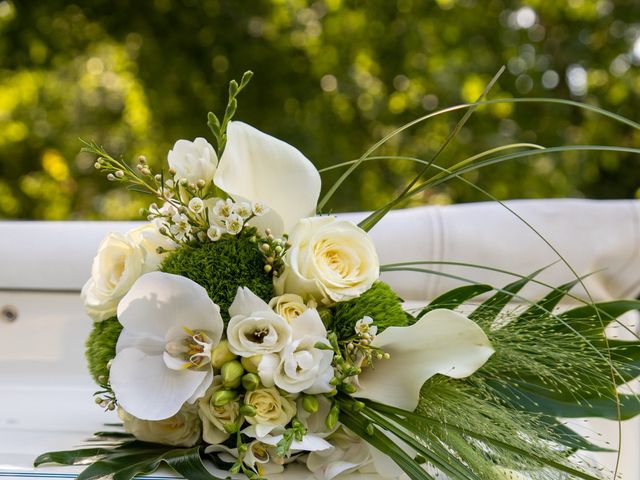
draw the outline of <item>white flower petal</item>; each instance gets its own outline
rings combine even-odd
[[[113,361],[110,371],[110,384],[117,393],[118,403],[128,412],[138,418],[145,420],[163,420],[176,414],[182,406],[202,385],[208,378],[207,371],[185,370],[177,371],[166,368],[162,355],[150,356],[137,349],[130,348],[120,351]]]
[[[274,384],[274,376],[279,364],[280,360],[279,355],[275,354],[270,354],[266,355],[263,355],[258,366],[258,373],[260,377],[262,384],[266,387],[272,387]]]
[[[233,317],[238,315],[249,316],[253,313],[258,312],[271,310],[267,303],[256,295],[247,287],[239,287],[233,302],[229,309],[229,315]]]
[[[327,332],[325,327],[316,309],[307,309],[301,314],[291,323],[293,340],[301,339],[306,336],[319,337],[326,338]]]
[[[244,200],[262,202],[270,208],[270,212],[256,220],[263,222],[275,214],[281,218],[281,225],[276,230],[276,225],[271,226],[275,235],[279,235],[285,231],[289,231],[299,219],[315,214],[321,183],[319,174],[311,162],[300,152],[290,145],[241,122],[231,122],[227,129],[227,143],[215,176],[214,183],[234,198],[240,197]]]
[[[420,390],[425,381],[437,373],[456,378],[463,378],[472,374],[485,363],[494,352],[488,338],[479,326],[460,313],[445,309],[437,309],[428,313],[411,327],[389,327],[375,338],[372,345],[390,354],[390,359],[377,361],[373,367],[365,368],[359,376],[360,389],[352,396],[371,399],[392,406],[411,411],[415,409],[418,403]]]
[[[161,272],[151,272],[140,277],[121,301],[118,306],[118,318],[124,327],[132,332],[158,338],[164,338],[167,332],[174,326],[186,327],[195,330],[206,330],[214,345],[220,341],[224,328],[222,319],[219,312],[219,308],[208,296],[205,289],[196,283],[185,277]]]
[[[123,329],[118,338],[116,346],[116,353],[128,348],[135,348],[149,355],[162,355],[164,350],[165,344],[164,338],[147,335],[136,334],[126,329]]]

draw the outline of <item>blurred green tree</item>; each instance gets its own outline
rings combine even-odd
[[[79,137],[102,143],[110,152],[130,159],[142,153],[159,166],[176,139],[210,135],[206,126],[206,111],[223,109],[228,81],[250,68],[256,75],[241,97],[237,117],[300,148],[319,168],[356,158],[389,131],[419,116],[450,105],[474,100],[502,64],[508,68],[489,97],[547,96],[585,101],[633,118],[640,107],[640,26],[640,4],[635,0],[571,0],[564,2],[500,0],[394,0],[317,0],[259,0],[247,3],[224,0],[110,0],[33,2],[0,0],[0,217],[51,219],[78,218],[134,218],[146,199],[113,187],[92,169],[93,157],[79,153]],[[479,109],[438,162],[444,167],[488,148],[517,141],[535,142],[543,145],[590,144],[638,146],[639,132],[598,116],[565,106],[503,104]],[[636,159],[632,155],[584,153],[520,160],[470,173],[465,177],[500,198],[529,198],[553,196],[634,197],[640,184]],[[405,160],[367,162],[346,182],[330,204],[332,210],[371,209],[391,198],[420,167]],[[460,111],[424,122],[389,141],[378,153],[429,158],[461,115]],[[450,182],[413,200],[417,203],[445,203],[483,200],[483,195],[459,182]],[[325,188],[339,176],[337,169],[324,175]]]

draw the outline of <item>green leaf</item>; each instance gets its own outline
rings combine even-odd
[[[210,129],[215,137],[216,137],[216,140],[220,135],[221,124],[218,118],[213,112],[209,112],[207,117],[208,119],[207,124]]]
[[[547,388],[547,395],[538,385],[522,384],[515,386],[502,384],[497,382],[487,381],[500,396],[504,400],[514,407],[525,411],[540,413],[556,417],[572,418],[587,417],[595,417],[613,420],[626,420],[640,414],[640,398],[634,395],[618,395],[620,419],[618,417],[618,403],[613,395],[597,397],[585,397],[577,398],[565,394],[563,401],[561,392]]]
[[[619,301],[602,302],[575,308],[559,315],[560,318],[570,324],[572,328],[583,334],[591,339],[593,337],[597,338],[602,336],[605,327],[614,320],[628,311],[640,309],[640,301],[636,300],[617,300]],[[563,325],[559,325],[559,328],[568,329]]]
[[[249,70],[249,71],[244,72],[244,73],[241,80],[240,86],[240,90],[244,88],[249,82],[253,76],[253,72]]]
[[[85,464],[94,461],[95,459],[109,453],[110,449],[100,448],[87,448],[83,449],[66,451],[58,451],[48,452],[38,456],[33,463],[35,467],[48,463],[55,463],[63,465],[76,465]]]
[[[237,94],[238,92],[238,84],[236,80],[231,80],[229,84],[229,96],[230,98],[234,98]]]
[[[544,269],[543,268],[526,277],[517,280],[507,285],[494,295],[488,299],[475,309],[468,317],[472,320],[489,325],[491,322],[514,297],[520,290]]]
[[[417,317],[421,317],[430,311],[439,308],[454,309],[470,299],[494,289],[492,286],[484,284],[475,284],[456,288],[445,293],[430,302],[428,306],[423,309]]]
[[[549,294],[539,301],[529,307],[528,309],[518,316],[516,321],[529,321],[541,316],[546,315],[554,309],[557,305],[568,293],[573,287],[581,281],[581,279],[576,279],[552,290]]]

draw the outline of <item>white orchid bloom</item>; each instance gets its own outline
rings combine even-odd
[[[252,219],[250,223],[261,229],[270,228],[276,236],[290,230],[299,219],[315,215],[321,185],[320,176],[313,164],[299,151],[290,145],[241,122],[230,122],[227,128],[227,143],[214,176],[215,185],[233,197],[235,201],[247,201],[255,205],[258,201],[265,215]]]
[[[121,407],[139,419],[148,420],[163,420],[176,414],[185,402],[192,403],[203,395],[213,380],[213,371],[211,365],[211,351],[220,341],[224,329],[218,306],[208,297],[204,288],[185,277],[159,272],[152,272],[140,277],[134,284],[118,305],[117,316],[124,328],[116,344],[116,354],[110,370],[110,383]]]
[[[390,354],[390,358],[377,361],[373,367],[364,367],[357,380],[359,388],[354,397],[365,398],[413,412],[418,404],[420,390],[425,381],[436,374],[440,374],[455,378],[463,378],[472,374],[484,364],[494,352],[490,342],[483,330],[474,322],[462,314],[446,309],[437,309],[429,312],[413,325],[408,327],[390,327],[376,336],[371,345]]]

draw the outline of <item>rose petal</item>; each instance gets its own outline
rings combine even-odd
[[[162,355],[150,356],[137,349],[129,348],[118,353],[112,364],[110,371],[110,383],[117,396],[120,406],[132,415],[143,420],[163,420],[176,414],[182,406],[202,385],[208,378],[207,371],[185,370],[177,371],[166,368]]]
[[[494,352],[489,340],[481,328],[462,314],[446,309],[436,309],[426,314],[414,325],[407,327],[390,327],[375,337],[372,346],[377,347],[390,354],[390,359],[377,361],[373,367],[365,368],[359,376],[360,389],[352,396],[373,400],[410,411],[414,410],[418,404],[420,390],[425,381],[437,373],[456,378],[463,378],[472,374],[485,363]]]
[[[239,196],[246,200],[263,202],[281,219],[278,226],[273,223],[274,218],[270,219],[275,236],[280,235],[285,231],[289,231],[299,219],[315,214],[321,184],[320,177],[315,167],[303,154],[290,145],[241,122],[231,122],[227,128],[227,143],[215,176],[214,183],[234,198]],[[265,223],[269,214],[256,218],[256,222]]]
[[[143,334],[158,338],[164,338],[167,332],[174,326],[186,327],[195,330],[206,330],[214,345],[220,341],[224,326],[218,307],[208,296],[205,289],[186,277],[160,272],[151,272],[140,277],[125,296],[119,303],[117,315],[120,322],[126,329],[134,333]]]

